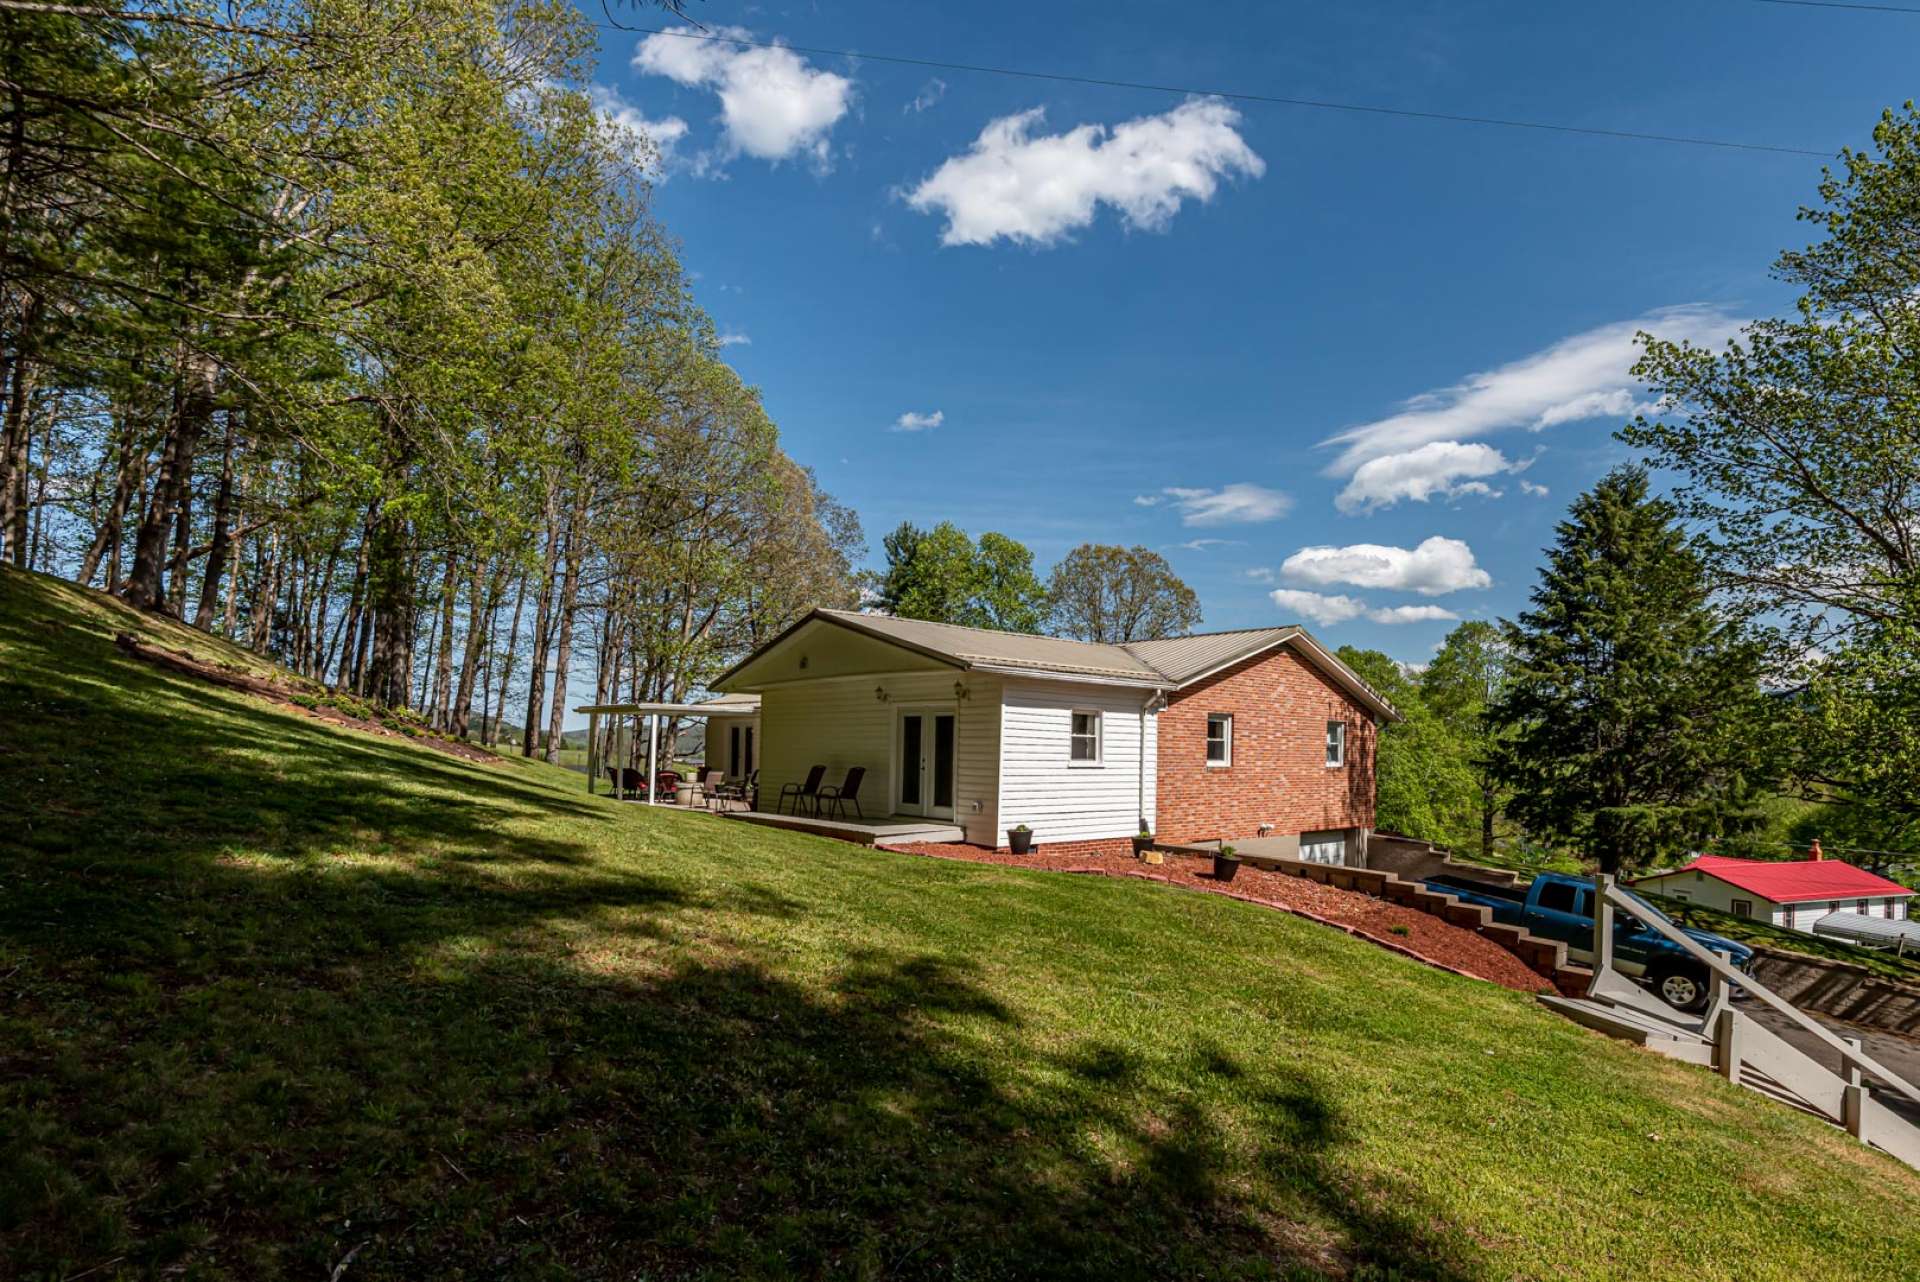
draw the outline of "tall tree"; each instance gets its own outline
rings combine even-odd
[[[1180,579],[1162,555],[1142,546],[1084,544],[1074,549],[1053,568],[1048,585],[1049,629],[1057,634],[1094,642],[1117,643],[1166,638],[1192,631],[1200,624],[1201,614],[1196,592]]]
[[[1395,661],[1382,652],[1342,646],[1337,656],[1396,708],[1403,720],[1384,725],[1379,732],[1375,761],[1376,827],[1450,847],[1459,847],[1472,832],[1477,788],[1465,743],[1452,734],[1444,719],[1426,702],[1422,687]]]
[[[1022,633],[1040,632],[1047,593],[1034,573],[1031,551],[1017,541],[993,531],[981,535],[977,544],[952,522],[944,522],[927,531],[905,522],[882,540],[888,566],[878,577],[877,591],[880,607],[897,616]]]
[[[1452,630],[1420,677],[1419,687],[1424,705],[1437,716],[1474,778],[1478,849],[1484,860],[1493,856],[1505,795],[1493,775],[1491,731],[1487,711],[1501,700],[1507,689],[1508,648],[1499,626],[1482,620],[1467,620]]]
[[[1703,530],[1707,564],[1751,605],[1787,619],[1774,660],[1782,681],[1804,687],[1802,696],[1779,705],[1795,716],[1796,776],[1818,799],[1868,805],[1920,824],[1920,688],[1920,316],[1920,114],[1911,105],[1881,117],[1871,150],[1843,152],[1843,171],[1825,173],[1817,204],[1800,212],[1825,238],[1777,259],[1776,275],[1802,290],[1794,315],[1754,322],[1720,352],[1648,338],[1637,371],[1661,396],[1662,412],[1637,419],[1621,435],[1690,482],[1676,492],[1681,513]]]
[[[1507,811],[1534,836],[1569,844],[1610,873],[1680,852],[1751,818],[1750,799],[1771,780],[1759,649],[1743,632],[1742,619],[1712,600],[1703,564],[1689,547],[1672,504],[1650,495],[1645,471],[1619,468],[1574,502],[1531,595],[1532,608],[1506,627],[1510,683],[1489,714],[1498,731],[1491,750],[1492,778],[1512,792]]]

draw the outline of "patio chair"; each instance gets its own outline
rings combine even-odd
[[[776,803],[776,813],[780,812],[791,797],[793,808],[792,814],[800,814],[799,807],[804,802],[812,805],[816,816],[818,812],[818,794],[826,767],[822,765],[814,765],[810,769],[804,783],[788,783],[784,785]]]
[[[827,785],[817,791],[815,803],[817,816],[823,807],[836,816],[844,819],[844,807],[848,802],[852,804],[859,818],[865,819],[858,797],[861,784],[866,772],[864,766],[850,767],[843,783],[837,786]]]
[[[609,765],[606,769],[615,788],[624,792],[628,796],[643,795],[646,790],[644,773],[640,770],[632,767],[617,767]]]
[[[696,786],[700,792],[702,801],[711,809],[714,801],[725,780],[725,772],[720,770],[708,770],[702,773]]]
[[[739,801],[750,810],[754,808],[757,792],[758,768],[743,779],[735,782],[722,782],[718,784],[713,795],[723,810],[728,802]]]

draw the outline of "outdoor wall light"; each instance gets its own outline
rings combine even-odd
[[[889,696],[884,686],[876,686],[875,693],[876,699],[883,704],[889,701]]]
[[[963,682],[956,681],[954,685],[954,693],[956,700],[965,700],[970,698],[970,692]]]

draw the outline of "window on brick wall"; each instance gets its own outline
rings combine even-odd
[[[1347,724],[1339,721],[1329,721],[1326,726],[1326,764],[1330,767],[1344,766],[1346,758]]]
[[[1093,765],[1101,762],[1101,713],[1097,711],[1075,711],[1071,714],[1070,763],[1078,765]]]
[[[1232,743],[1232,714],[1212,713],[1207,715],[1206,752],[1206,765],[1224,767],[1231,765]]]

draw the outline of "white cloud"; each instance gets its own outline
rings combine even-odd
[[[1415,397],[1394,415],[1344,430],[1325,442],[1343,448],[1329,470],[1334,475],[1353,474],[1369,460],[1410,453],[1431,442],[1458,443],[1509,429],[1539,430],[1564,423],[1598,417],[1624,418],[1640,405],[1642,390],[1629,373],[1638,353],[1633,336],[1642,329],[1670,339],[1717,345],[1736,332],[1741,321],[1723,310],[1702,304],[1662,309],[1635,319],[1601,326],[1564,339],[1543,350],[1488,371],[1471,374],[1460,383]]]
[[[1180,549],[1202,552],[1214,547],[1237,546],[1243,541],[1218,538],[1203,538],[1194,539],[1177,545]]]
[[[1277,577],[1272,569],[1265,567],[1254,567],[1244,571],[1245,577],[1256,582],[1265,583],[1273,583]]]
[[[1218,490],[1187,487],[1166,487],[1163,492],[1180,512],[1183,524],[1190,526],[1206,526],[1236,523],[1256,523],[1274,520],[1285,515],[1292,507],[1292,499],[1284,493],[1248,483],[1231,483]]]
[[[903,107],[903,114],[917,114],[927,110],[939,102],[944,96],[948,87],[946,81],[934,76],[924,85],[916,96]]]
[[[1164,496],[1158,495],[1137,495],[1131,500],[1136,506],[1145,507],[1152,507],[1160,505],[1164,500]]]
[[[723,348],[736,345],[751,345],[752,339],[746,334],[738,332],[727,331],[721,333],[718,337],[718,344]]]
[[[1280,572],[1289,581],[1317,586],[1345,584],[1368,588],[1408,591],[1424,596],[1433,596],[1491,586],[1488,573],[1477,565],[1472,549],[1464,541],[1433,535],[1412,549],[1372,544],[1305,547],[1286,559]]]
[[[1535,497],[1545,497],[1550,493],[1547,486],[1534,483],[1521,478],[1519,485],[1523,493]]]
[[[905,412],[900,415],[889,430],[901,432],[918,432],[931,430],[940,427],[944,421],[944,411],[935,410],[929,413]]]
[[[1425,502],[1433,498],[1452,499],[1474,494],[1496,497],[1498,493],[1482,479],[1516,470],[1517,466],[1492,446],[1454,441],[1430,442],[1410,451],[1373,457],[1360,465],[1334,502],[1341,512],[1370,511],[1406,500]]]
[[[1390,607],[1372,607],[1360,599],[1347,595],[1330,595],[1309,591],[1283,588],[1272,591],[1269,595],[1274,604],[1291,614],[1328,627],[1361,618],[1380,624],[1393,625],[1417,622],[1456,619],[1457,615],[1442,607],[1430,605],[1405,605]]]
[[[750,39],[749,31],[736,27],[716,27],[706,39],[691,28],[681,27],[645,38],[638,46],[631,63],[637,71],[669,77],[683,86],[709,88],[719,97],[728,155],[742,153],[772,162],[804,155],[822,170],[830,163],[829,131],[850,109],[853,84],[848,78],[811,67],[805,58],[784,47],[748,48],[727,41]]]
[[[1129,120],[1111,128],[1087,123],[1060,134],[1033,136],[1046,109],[1036,108],[990,121],[966,153],[950,158],[905,197],[914,210],[944,213],[943,245],[989,245],[1001,239],[1044,248],[1091,224],[1101,203],[1115,208],[1129,229],[1164,230],[1187,197],[1208,203],[1222,179],[1241,174],[1259,178],[1266,166],[1236,130],[1241,115],[1218,98],[1192,98],[1162,114]]]

